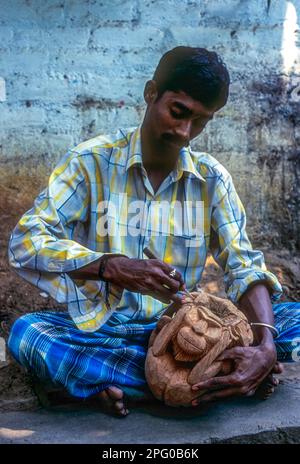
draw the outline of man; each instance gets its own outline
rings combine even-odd
[[[200,399],[205,401],[237,395],[253,395],[265,378],[272,386],[277,384],[270,373],[282,371],[276,359],[289,360],[292,355],[292,341],[298,333],[300,305],[291,303],[272,307],[270,296],[274,301],[280,297],[281,287],[275,276],[266,270],[262,253],[252,249],[245,230],[245,213],[229,174],[217,160],[208,154],[193,152],[188,143],[203,131],[206,125],[227,102],[229,86],[229,76],[226,68],[216,53],[199,48],[177,47],[162,57],[152,79],[146,83],[144,93],[147,109],[141,126],[132,130],[119,130],[115,135],[95,137],[69,151],[50,176],[48,188],[40,194],[31,210],[24,214],[12,234],[9,247],[10,263],[20,275],[61,302],[67,303],[69,313],[48,311],[24,315],[12,327],[8,343],[10,350],[18,361],[40,378],[49,378],[77,397],[89,397],[95,395],[113,406],[117,415],[124,416],[129,412],[124,402],[124,391],[147,391],[144,375],[144,364],[149,336],[168,303],[183,301],[181,290],[193,290],[200,280],[209,248],[225,272],[225,281],[228,297],[242,308],[250,321],[264,325],[252,327],[255,333],[255,346],[229,350],[222,355],[235,360],[235,370],[231,375],[195,385],[195,389],[209,388],[211,392]],[[203,221],[195,232],[189,221],[187,229],[177,234],[178,211],[195,221],[200,216],[199,208],[189,207],[198,201],[202,202]],[[129,211],[136,202],[142,203],[142,214],[137,221]],[[147,259],[142,253],[146,245],[161,259]],[[280,335],[274,345],[274,313]],[[165,220],[170,229],[164,234],[159,222]],[[157,210],[157,203],[177,206]]]

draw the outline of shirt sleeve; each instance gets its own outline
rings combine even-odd
[[[103,306],[102,317],[109,309],[109,313],[116,307],[122,296],[122,290],[118,287],[99,282],[100,288],[97,288],[97,298],[92,302],[88,300],[88,294],[76,279],[71,279],[67,272],[80,268],[102,257],[104,253],[91,249],[74,239],[76,227],[85,227],[89,217],[90,197],[90,186],[88,176],[84,166],[79,156],[72,152],[68,152],[51,174],[47,188],[37,197],[32,208],[24,214],[11,234],[8,253],[10,263],[17,273],[28,281],[49,294],[60,303],[67,303],[71,309],[77,307],[82,306],[82,314],[76,319],[86,321],[85,307],[87,312],[93,311],[95,304]],[[102,322],[107,319],[107,313]],[[78,314],[75,310],[73,315]]]
[[[237,303],[240,298],[250,285],[257,281],[262,282],[269,288],[271,299],[274,302],[278,300],[282,293],[282,288],[278,280],[275,275],[267,270],[262,252],[258,250],[253,249],[246,232],[246,216],[244,208],[234,186],[230,174],[226,177],[220,176],[220,179],[217,190],[216,199],[212,211],[211,251],[217,263],[221,266],[225,273],[224,277],[225,287],[228,297],[232,302]]]

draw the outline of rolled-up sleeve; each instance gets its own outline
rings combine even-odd
[[[230,300],[236,303],[247,289],[255,282],[261,281],[268,287],[272,302],[278,301],[282,293],[282,287],[275,275],[267,270],[262,252],[258,250],[253,249],[246,232],[246,216],[244,208],[234,186],[230,174],[226,176],[220,176],[214,204],[212,211],[212,221],[211,250],[215,259],[225,272],[224,279],[226,292]]]
[[[83,282],[72,278],[66,273],[80,268],[102,257],[104,253],[88,248],[75,239],[77,227],[84,227],[89,218],[90,198],[90,188],[88,176],[80,157],[72,152],[68,152],[51,174],[47,188],[37,197],[32,208],[24,214],[12,232],[9,243],[8,255],[10,264],[20,276],[47,293],[60,303],[67,303],[76,324],[84,330],[90,331],[95,330],[100,323],[104,323],[110,313],[117,305],[122,295],[120,288],[100,282],[92,282],[88,285],[95,288],[95,299],[90,301]],[[94,307],[98,306],[98,318],[96,323],[88,322],[94,319],[87,314],[94,314]],[[99,305],[103,307],[99,312]]]

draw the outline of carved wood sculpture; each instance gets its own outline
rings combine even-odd
[[[252,330],[244,314],[240,311],[228,300],[222,299],[203,292],[193,292],[190,297],[186,298],[184,303],[173,318],[164,314],[159,321],[156,328],[151,334],[145,366],[145,373],[148,384],[155,397],[170,406],[190,406],[193,399],[199,397],[199,392],[192,391],[191,386],[200,381],[208,379],[217,375],[226,375],[232,371],[231,361],[217,361],[218,356],[226,349],[236,346],[249,346],[253,340]]]

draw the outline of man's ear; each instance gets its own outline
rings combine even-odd
[[[157,90],[157,86],[155,81],[154,80],[150,80],[146,82],[146,83],[144,91],[144,98],[147,104],[153,103],[156,99],[158,94]]]

